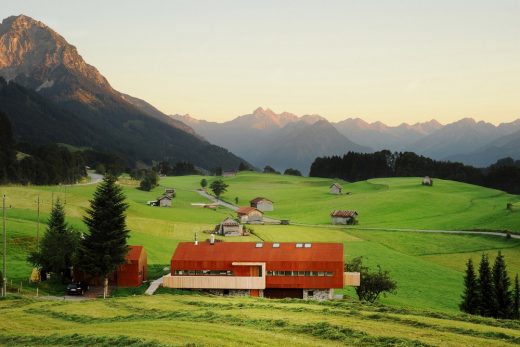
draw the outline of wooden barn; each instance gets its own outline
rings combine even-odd
[[[360,280],[359,273],[344,273],[344,247],[342,243],[306,243],[238,242],[202,243],[180,242],[171,259],[171,275],[163,277],[163,287],[204,290],[217,295],[255,296],[273,298],[295,298],[321,300],[331,299],[335,288],[342,288],[346,285],[359,286]]]
[[[129,246],[130,250],[125,259],[126,260],[125,264],[121,265],[118,270],[116,275],[118,287],[138,287],[142,285],[143,281],[147,281],[147,255],[145,250],[143,246]]]
[[[237,209],[237,215],[241,223],[249,223],[262,222],[263,218],[263,212],[253,207],[241,207]]]
[[[242,236],[243,234],[243,226],[238,222],[230,217],[225,218],[221,223],[216,225],[215,230],[216,233],[223,236]]]
[[[337,225],[347,225],[356,224],[356,219],[358,215],[359,214],[355,211],[341,210],[333,210],[330,215],[332,224]]]
[[[250,207],[256,208],[257,209],[263,212],[268,211],[272,211],[274,210],[273,201],[263,197],[258,197],[250,201]]]
[[[433,185],[433,181],[429,176],[425,176],[422,181],[422,185],[428,186],[432,186]]]
[[[338,195],[342,193],[342,186],[337,183],[333,183],[329,188],[329,193]]]
[[[157,201],[156,206],[165,207],[171,207],[173,198],[172,196],[165,194],[157,199]]]

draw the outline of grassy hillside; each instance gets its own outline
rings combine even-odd
[[[375,179],[353,183],[337,180],[343,187],[343,192],[352,194],[332,195],[328,193],[328,188],[334,180],[251,173],[243,173],[238,176],[224,179],[230,186],[223,198],[231,201],[238,197],[241,204],[247,204],[250,199],[259,196],[264,196],[276,202],[274,211],[268,214],[274,217],[286,218],[296,222],[311,224],[330,224],[329,213],[335,209],[349,209],[359,211],[360,226],[367,227],[436,229],[454,230],[459,229],[506,229],[520,231],[520,211],[516,210],[510,211],[506,209],[507,202],[520,202],[520,196],[512,195],[500,191],[457,182],[435,179],[433,187],[421,186],[421,178],[395,178]]]
[[[25,299],[0,300],[0,310],[4,319],[0,323],[0,345],[49,346],[217,346],[334,346],[346,345],[369,346],[505,346],[520,344],[520,323],[511,321],[499,321],[456,314],[443,314],[417,310],[395,309],[383,306],[363,305],[352,302],[303,302],[299,300],[273,300],[249,298],[221,298],[204,296],[160,294],[153,297],[132,297],[82,302],[44,301]]]
[[[352,191],[352,195],[333,196],[326,193],[332,180],[246,173],[226,180],[230,186],[224,198],[231,201],[237,196],[243,204],[259,194],[274,199],[276,210],[268,215],[316,224],[312,226],[296,226],[254,225],[254,235],[238,238],[227,238],[225,242],[256,241],[324,241],[344,243],[347,261],[357,256],[363,256],[367,264],[373,267],[379,265],[389,270],[398,283],[398,293],[382,299],[384,303],[401,306],[428,308],[456,312],[462,288],[462,273],[466,259],[471,256],[476,262],[483,252],[488,252],[492,259],[500,249],[505,254],[511,276],[520,271],[520,241],[479,235],[457,235],[328,228],[328,214],[332,208],[351,208],[360,211],[360,226],[398,227],[415,226],[421,213],[434,215],[434,211],[422,208],[418,197],[413,204],[409,201],[418,194],[424,200],[444,211],[443,217],[425,218],[420,228],[437,228],[449,218],[458,229],[475,223],[471,218],[479,218],[487,213],[488,220],[502,223],[502,228],[518,229],[519,218],[514,218],[520,211],[505,212],[506,201],[514,201],[517,197],[491,190],[459,183],[435,180],[435,187],[422,187],[413,179],[376,180],[351,184],[343,183],[346,191]],[[145,245],[150,265],[167,265],[178,242],[192,240],[196,231],[201,239],[210,237],[202,231],[213,229],[214,224],[231,214],[230,210],[220,207],[217,211],[191,206],[193,202],[207,202],[193,190],[199,187],[200,176],[163,178],[161,185],[152,192],[144,192],[136,189],[135,182],[123,181],[129,204],[128,225],[131,231],[130,243]],[[8,277],[17,283],[28,278],[31,268],[25,261],[27,253],[35,246],[37,195],[41,198],[42,221],[47,220],[52,198],[59,198],[66,203],[68,222],[78,230],[86,230],[81,219],[96,186],[52,187],[33,187],[3,186],[0,191],[7,194],[8,214]],[[161,208],[146,206],[146,201],[157,197],[166,187],[176,187],[177,193],[173,208]],[[511,216],[500,220],[503,211]],[[353,297],[353,292],[347,288],[344,293]],[[489,212],[489,205],[497,208]],[[386,194],[395,197],[393,201]],[[458,210],[462,205],[468,208]],[[46,226],[42,225],[41,234]],[[412,215],[418,218],[407,218]]]

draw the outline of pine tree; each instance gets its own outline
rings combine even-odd
[[[499,251],[494,263],[492,276],[493,280],[493,284],[496,301],[496,310],[494,316],[498,318],[509,318],[511,314],[512,310],[512,300],[510,288],[510,280],[507,272],[505,260],[503,256],[500,251]]]
[[[496,302],[492,278],[491,270],[487,254],[482,254],[481,261],[479,267],[479,287],[480,291],[479,310],[480,315],[489,317],[492,316],[496,313]]]
[[[474,269],[473,263],[471,257],[467,263],[466,273],[464,279],[464,286],[465,286],[461,304],[459,306],[462,311],[471,314],[479,314],[480,297],[479,293],[478,282]]]
[[[47,224],[47,228],[40,243],[39,249],[28,256],[28,261],[35,266],[42,268],[55,274],[59,274],[64,281],[69,276],[78,247],[80,237],[78,232],[70,229],[65,221],[65,213],[63,205],[58,199],[53,207]]]
[[[104,179],[98,186],[90,203],[90,207],[87,211],[87,215],[82,219],[88,228],[88,232],[81,243],[79,255],[79,266],[85,272],[93,276],[100,276],[104,278],[104,297],[106,297],[108,292],[108,275],[115,271],[124,261],[129,249],[127,242],[129,232],[126,226],[126,219],[125,212],[128,206],[125,202],[125,198],[120,187],[116,185],[116,181],[115,177],[108,175]]]
[[[513,303],[512,318],[515,319],[520,319],[520,290],[519,279],[518,274],[516,274],[515,279],[514,289],[513,296]]]

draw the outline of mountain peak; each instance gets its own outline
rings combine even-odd
[[[64,91],[61,95],[73,99],[95,102],[96,98],[93,93],[87,92],[93,85],[107,92],[114,93],[108,82],[95,67],[87,64],[79,54],[74,46],[69,44],[63,37],[44,24],[25,15],[7,17],[0,25],[0,75],[8,80],[13,80],[27,87],[38,91],[52,88]],[[71,81],[74,82],[71,89]]]

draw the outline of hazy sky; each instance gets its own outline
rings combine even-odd
[[[368,121],[380,120],[390,124],[421,121],[435,118],[444,123],[468,116],[496,123],[520,118],[520,0],[502,1],[412,0],[380,1],[221,1],[51,1],[0,0],[0,14],[2,18],[23,13],[46,23],[75,45],[87,62],[97,67],[117,89],[148,101],[166,113],[190,114],[198,118],[222,121],[250,112],[259,106],[268,107],[277,112],[287,111],[298,114],[320,114],[333,121],[358,116]]]

